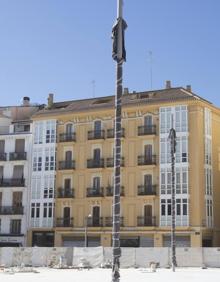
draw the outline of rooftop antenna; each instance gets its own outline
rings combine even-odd
[[[151,51],[148,52],[149,59],[150,73],[150,90],[154,89],[153,88],[153,66],[152,68],[153,62],[153,52]]]
[[[92,90],[93,98],[95,98],[95,94],[97,93],[95,93],[96,87],[96,81],[94,80],[91,81],[92,85]]]

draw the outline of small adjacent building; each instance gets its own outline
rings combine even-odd
[[[21,106],[1,107],[0,110],[0,247],[13,246],[26,246],[27,240],[27,235],[29,212],[30,171],[30,167],[32,155],[32,128],[31,117],[39,108],[39,106],[30,105],[29,98],[24,96],[23,104]]]

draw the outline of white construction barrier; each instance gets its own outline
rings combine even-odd
[[[169,255],[168,248],[136,248],[136,266],[139,267],[149,267],[150,262],[154,262],[158,263],[158,266],[161,267],[167,267],[169,264]]]
[[[176,253],[177,265],[183,267],[201,267],[203,264],[203,257],[202,248],[176,248]]]
[[[203,260],[204,266],[213,267],[218,267],[219,269],[220,265],[220,248],[203,248]]]
[[[3,265],[7,267],[14,266],[27,266],[27,265],[35,267],[41,266],[46,267],[51,267],[59,265],[61,261],[66,263],[67,266],[71,266],[78,267],[80,263],[84,260],[92,267],[99,267],[107,262],[112,261],[112,248],[108,247],[105,248],[101,247],[96,247],[80,248],[76,247],[48,248],[39,247],[27,248],[15,248],[9,247],[7,248],[0,248],[0,265]],[[171,248],[143,248],[122,248],[122,254],[120,260],[120,264],[121,268],[138,267],[148,267],[151,262],[157,263],[159,267],[166,267],[171,265]],[[204,266],[209,267],[220,267],[220,248],[177,248],[176,253],[177,263],[178,267],[200,267]]]
[[[91,267],[100,267],[100,266],[104,260],[103,251],[103,247],[94,247],[80,248],[74,247],[73,250],[73,261],[72,265],[75,267],[78,267],[82,260],[83,259],[84,259],[88,262]]]

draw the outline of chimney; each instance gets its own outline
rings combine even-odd
[[[30,98],[26,96],[24,97],[23,98],[22,105],[25,106],[29,106],[30,104]]]
[[[48,100],[48,106],[47,104],[48,109],[52,108],[54,96],[54,94],[50,93],[47,100]]]
[[[191,85],[187,85],[186,88],[187,91],[192,92],[192,90]]]
[[[168,80],[166,82],[166,89],[170,89],[171,87],[171,82],[172,81]]]
[[[129,88],[124,88],[123,94],[125,94],[123,95],[129,94]]]

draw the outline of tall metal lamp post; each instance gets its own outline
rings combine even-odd
[[[92,216],[90,213],[89,215],[85,217],[85,228],[84,237],[85,235],[84,240],[84,246],[85,248],[88,247],[88,239],[87,230],[88,224],[88,220],[92,218]]]
[[[173,121],[173,114],[171,117],[171,128],[169,134],[170,145],[171,161],[171,169],[172,179],[171,206],[172,225],[171,226],[171,239],[172,259],[172,269],[174,273],[175,271],[175,267],[177,266],[176,257],[176,240],[175,235],[176,215],[175,217],[176,209],[175,207],[176,203],[176,198],[175,179],[175,163],[176,143],[176,132],[174,128]]]
[[[117,20],[114,26],[112,31],[113,47],[112,58],[117,62],[116,67],[116,86],[115,109],[115,139],[114,162],[114,180],[113,203],[113,228],[112,232],[113,242],[112,241],[113,249],[112,277],[112,282],[119,282],[120,276],[119,272],[121,251],[120,246],[120,179],[121,145],[121,109],[123,86],[122,87],[123,73],[123,62],[126,61],[126,53],[124,43],[124,32],[127,26],[126,22],[124,21],[122,12],[123,8],[123,0],[117,0]]]

